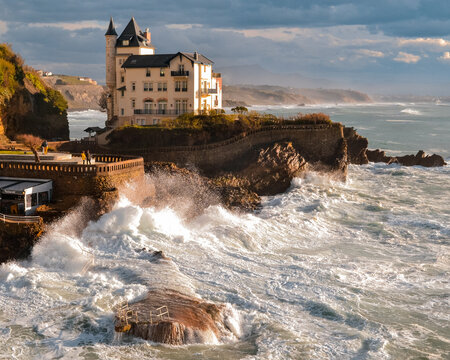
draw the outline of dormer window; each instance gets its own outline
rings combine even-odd
[[[151,72],[150,68],[147,68],[146,71],[146,77],[150,77],[151,76]]]
[[[160,68],[160,75],[161,77],[165,76],[165,69],[164,68]]]
[[[129,40],[123,40],[122,43],[123,46],[128,46],[129,44]]]
[[[179,67],[179,71],[180,73],[184,72],[184,64],[180,64]]]

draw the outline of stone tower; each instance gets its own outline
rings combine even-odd
[[[108,121],[112,120],[115,115],[114,112],[114,108],[116,103],[115,99],[116,93],[116,50],[117,34],[115,28],[114,22],[112,17],[111,17],[108,29],[105,34],[106,42],[106,85],[108,89],[109,95],[107,99],[107,119]]]

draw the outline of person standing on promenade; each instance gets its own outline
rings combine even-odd
[[[87,155],[86,153],[87,160],[87,164],[91,164],[91,155],[89,150],[87,150]]]
[[[42,146],[42,153],[43,155],[47,154],[48,150],[48,144],[46,140],[44,140],[41,146]]]
[[[86,160],[86,155],[84,151],[82,151],[81,156],[83,162],[83,166],[85,164]]]

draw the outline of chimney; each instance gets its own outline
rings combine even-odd
[[[194,59],[198,61],[199,56],[197,55],[199,55],[197,51],[195,51],[194,54]]]
[[[151,34],[148,27],[147,29],[146,27],[144,34],[143,34],[149,44],[151,41]]]

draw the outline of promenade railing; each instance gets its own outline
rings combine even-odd
[[[1,213],[0,214],[0,221],[3,221],[3,223],[38,223],[42,220],[40,216],[20,216],[8,215]]]

